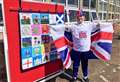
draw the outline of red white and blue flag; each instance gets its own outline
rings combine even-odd
[[[91,55],[92,58],[93,55],[98,58],[104,61],[107,61],[111,59],[112,43],[113,27],[111,23],[100,23],[100,28],[96,27],[97,28],[93,29],[93,31],[91,35],[91,41],[92,39],[91,47],[91,51],[92,51],[90,55],[89,57],[89,59]],[[64,31],[65,29],[63,24],[59,24],[57,25],[51,26],[50,32],[53,37],[53,39],[58,51],[60,54],[60,56],[63,62],[63,66],[66,68],[69,68],[71,64],[71,59],[69,50],[67,44],[68,44],[66,38],[67,36],[68,40],[70,40],[71,42],[72,38],[71,40],[72,36],[71,37],[70,33],[64,35]]]
[[[58,24],[54,25],[50,25],[50,33],[53,38],[55,46],[56,46],[57,50],[60,54],[60,57],[63,63],[64,68],[68,69],[70,67],[71,63],[70,51],[69,50],[67,45],[68,43],[64,35],[64,31],[65,29],[64,24]]]
[[[100,59],[105,60],[103,61],[107,61],[111,59],[112,45],[113,30],[113,27],[111,23],[101,23],[100,26],[100,28],[97,28],[92,32],[91,41],[92,39],[91,50],[92,51],[94,55]]]

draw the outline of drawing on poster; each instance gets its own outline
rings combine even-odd
[[[21,12],[20,14],[19,12],[20,26],[20,34],[21,38],[20,36],[21,46],[21,55],[20,53],[21,60],[21,64],[22,70],[27,70],[29,69],[40,65],[54,60],[58,58],[57,56],[58,56],[57,50],[53,41],[53,37],[50,36],[49,28],[49,24],[51,23],[55,23],[56,21],[56,14],[51,14],[51,16],[50,15],[49,13],[29,13]],[[54,19],[52,22],[52,18],[51,17],[54,17]]]
[[[32,39],[32,46],[40,46],[41,44],[41,36],[33,36]]]
[[[32,46],[32,38],[30,37],[26,38],[22,38],[22,47],[28,47]]]
[[[41,25],[31,25],[32,30],[32,34],[33,36],[36,35],[40,35],[42,33],[41,30]]]
[[[27,58],[32,57],[32,47],[28,47],[26,48],[22,48],[22,54],[21,52],[22,56],[22,60],[23,59]]]
[[[38,13],[33,13],[32,16],[32,20],[33,24],[40,24],[40,14]]]
[[[24,37],[31,36],[31,29],[30,25],[22,25],[21,28],[21,35]]]
[[[45,13],[41,13],[40,16],[41,24],[49,24],[49,14]]]
[[[20,21],[22,25],[26,25],[29,24],[27,25],[31,24],[31,18],[30,20],[31,16],[29,13],[22,14],[24,13],[20,13]]]
[[[42,32],[42,34],[48,34],[49,32],[49,28],[47,24],[41,24]]]

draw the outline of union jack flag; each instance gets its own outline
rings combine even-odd
[[[100,23],[100,28],[97,27],[93,29],[93,30],[91,34],[91,43],[92,41],[91,46],[91,50],[90,50],[88,58],[91,59],[98,59],[98,58],[104,61],[107,61],[111,59],[112,45],[112,41],[113,31],[113,27],[111,23]],[[72,42],[72,34],[69,32],[65,32],[65,36],[66,36],[68,40]],[[71,52],[71,54],[75,54],[73,53]]]
[[[104,61],[107,61],[111,59],[112,43],[113,27],[111,23],[101,23],[100,26],[100,28],[97,28],[93,29],[93,31],[91,35],[91,41],[92,39],[91,47],[91,51],[89,57],[90,58],[95,58],[96,60],[96,57]],[[66,40],[72,41],[72,36],[69,32],[65,32],[65,36],[64,33],[64,25],[55,25],[50,27],[51,33],[53,37],[55,37],[57,38],[54,38],[54,42],[58,51],[59,53],[60,51],[60,55],[63,62],[63,65],[66,69],[70,67],[71,63],[71,59],[69,50],[67,46],[68,43],[66,42],[68,41]],[[67,40],[65,39],[67,38]]]
[[[57,50],[60,54],[60,57],[63,63],[64,68],[68,69],[70,67],[71,63],[71,61],[70,52],[67,45],[67,41],[64,35],[64,29],[65,31],[64,24],[57,24],[55,25],[51,25],[50,28],[50,33],[53,38],[55,46],[56,46]]]
[[[95,56],[105,61],[107,61],[111,59],[112,45],[113,30],[113,27],[111,23],[101,23],[100,26],[100,28],[96,28],[92,33],[91,38],[92,42],[91,46],[91,50]]]

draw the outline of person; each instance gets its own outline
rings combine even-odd
[[[91,41],[91,33],[93,28],[97,28],[95,27],[100,25],[92,22],[86,23],[84,22],[85,18],[85,15],[82,10],[78,10],[80,11],[77,11],[76,20],[77,18],[77,23],[76,23],[72,25],[68,25],[68,23],[65,27],[67,32],[71,32],[72,38],[72,42],[69,43],[70,47],[72,44],[72,55],[71,57],[73,61],[73,80],[76,81],[78,76],[78,74],[80,63],[80,61],[82,66],[83,80],[82,78],[83,82],[89,82],[88,75],[88,56],[90,51]]]

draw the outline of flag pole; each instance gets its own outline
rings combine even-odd
[[[109,14],[110,6],[110,0],[108,0],[107,8],[107,12],[106,21],[107,22],[109,18]]]

